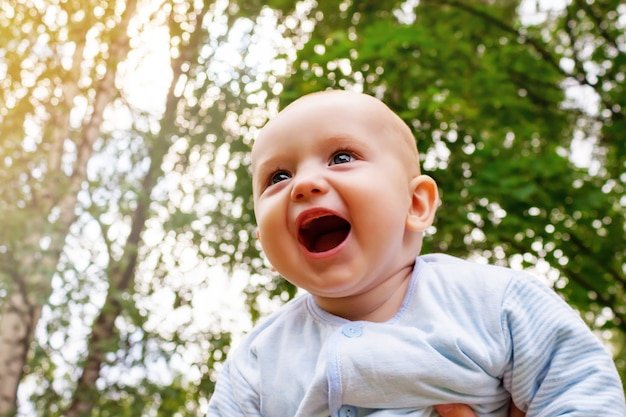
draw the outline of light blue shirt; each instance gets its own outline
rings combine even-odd
[[[225,362],[209,406],[208,417],[276,417],[437,416],[432,405],[461,402],[471,405],[479,416],[507,416],[510,399],[529,416],[626,416],[623,388],[610,355],[577,314],[556,293],[532,276],[504,268],[475,264],[445,255],[426,255],[418,258],[403,305],[392,319],[384,323],[352,322],[327,313],[318,306],[311,295],[304,295],[290,302],[255,328]]]

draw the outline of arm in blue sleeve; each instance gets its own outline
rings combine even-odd
[[[224,367],[220,373],[215,390],[209,401],[209,407],[207,417],[261,417],[260,408],[257,394],[230,363],[227,360]]]
[[[503,328],[509,332],[511,339],[511,359],[503,377],[505,388],[511,393],[514,403],[530,417],[576,416],[581,417],[613,416],[620,417],[626,416],[623,387],[610,354],[573,309],[552,290],[533,277],[522,275],[513,279],[507,290],[503,304]]]

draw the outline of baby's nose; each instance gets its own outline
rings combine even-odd
[[[318,194],[324,194],[328,189],[328,185],[324,178],[320,175],[315,173],[306,173],[308,174],[296,175],[293,181],[293,187],[291,193],[292,201],[298,201],[309,198]]]

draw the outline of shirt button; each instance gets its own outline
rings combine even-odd
[[[345,405],[340,408],[339,413],[339,417],[357,417],[357,407]]]
[[[347,337],[350,338],[360,337],[363,333],[362,326],[358,324],[351,323],[346,325],[342,328],[342,334]]]

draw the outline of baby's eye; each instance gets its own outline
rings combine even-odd
[[[269,181],[269,185],[271,185],[279,183],[279,182],[287,180],[291,178],[291,176],[288,172],[284,171],[278,171],[276,172],[270,176]]]
[[[354,156],[348,152],[343,151],[335,153],[331,159],[330,165],[334,165],[347,163],[355,160]]]

